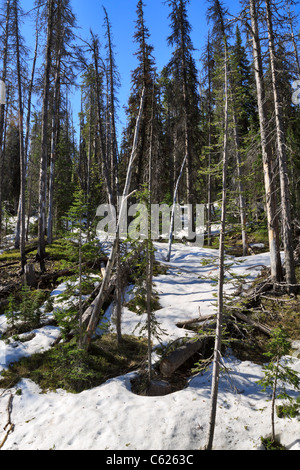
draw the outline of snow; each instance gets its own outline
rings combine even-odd
[[[12,391],[13,395],[11,420],[15,428],[7,438],[2,450],[70,450],[159,451],[186,450],[195,451],[205,446],[208,428],[210,404],[211,368],[207,372],[192,377],[186,389],[161,397],[148,397],[135,395],[131,390],[131,379],[135,376],[135,372],[109,380],[102,385],[76,395],[61,391],[42,393],[38,386],[30,380],[22,379]],[[199,317],[199,309],[203,317],[215,313],[216,291],[218,285],[210,278],[217,275],[218,251],[174,243],[170,263],[163,261],[167,251],[167,244],[156,243],[156,257],[169,268],[167,274],[161,274],[154,278],[155,289],[159,296],[161,308],[156,312],[156,318],[165,332],[161,341],[169,341],[190,333],[175,326],[180,319]],[[263,392],[257,382],[263,376],[262,367],[248,361],[241,362],[229,354],[224,357],[224,370],[220,378],[214,450],[262,450],[260,437],[269,435],[271,430],[271,397]],[[43,349],[49,348],[59,333],[58,327],[43,326],[24,342],[12,341],[9,345],[0,340],[0,370],[7,367],[8,363]],[[269,252],[245,258],[227,258],[229,268],[226,292],[231,292],[236,288],[230,273],[248,276],[245,281],[252,281],[261,271],[262,267],[269,265]],[[300,428],[298,419],[280,419],[276,417],[275,428],[281,442],[291,450],[300,450]],[[7,407],[11,391],[0,390],[0,443],[5,435],[4,427],[7,422]],[[123,307],[122,333],[138,333],[136,328],[141,318]],[[300,371],[300,359],[287,358],[294,369]],[[62,284],[52,295],[58,295],[66,288]],[[5,320],[0,317],[0,331],[5,331]],[[106,312],[106,319],[110,318],[112,308]],[[21,390],[21,394],[14,392]]]

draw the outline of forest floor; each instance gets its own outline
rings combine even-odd
[[[137,315],[136,291],[128,288],[122,314],[123,343],[117,344],[111,304],[107,309],[90,353],[85,356],[77,354],[73,343],[51,347],[60,334],[53,311],[66,301],[62,294],[70,295],[67,289],[74,279],[71,274],[67,277],[50,279],[39,289],[42,293],[38,300],[43,313],[44,324],[23,330],[11,330],[3,311],[9,307],[4,301],[0,318],[0,354],[4,359],[0,393],[0,410],[1,430],[8,420],[7,403],[13,395],[13,403],[11,419],[14,425],[13,432],[0,434],[4,449],[129,449],[194,450],[201,448],[207,427],[211,373],[210,365],[205,371],[196,370],[194,357],[175,372],[170,380],[171,394],[159,397],[151,397],[135,387],[145,372],[147,363],[147,341],[141,329],[145,324],[144,314]],[[154,283],[159,338],[153,338],[153,363],[157,362],[173,343],[195,336],[195,329],[178,328],[178,322],[201,316],[205,318],[215,313],[216,276],[218,251],[213,247],[198,248],[179,243],[174,243],[170,264],[164,261],[167,245],[163,243],[156,243],[156,267]],[[260,331],[245,324],[236,323],[241,336],[231,343],[224,356],[224,371],[221,379],[215,449],[262,449],[260,437],[270,434],[270,408],[268,397],[257,383],[262,374],[262,368],[268,337]],[[236,304],[241,300],[239,294],[232,297],[240,286],[247,289],[264,280],[268,273],[269,258],[262,235],[252,237],[252,256],[242,258],[239,238],[233,234],[227,238],[227,256],[228,270],[225,288],[226,297]],[[300,340],[300,298],[266,293],[252,311],[254,319],[270,329],[280,325],[285,328],[294,344]],[[47,273],[60,272],[75,265],[76,257],[71,260],[65,241],[58,241],[48,247]],[[0,287],[18,282],[20,267],[16,249],[0,254]],[[300,449],[299,432],[299,417],[275,419],[281,442],[289,449]],[[92,276],[87,293],[101,281],[98,267],[86,269]],[[291,351],[290,361],[294,369],[300,371],[300,358]],[[27,256],[34,263],[36,250],[33,240]],[[21,293],[13,298],[23,303]],[[163,379],[155,368],[155,379]],[[296,269],[300,284],[300,267]],[[141,424],[139,417],[142,413],[145,418]],[[291,390],[291,394],[296,400],[297,394]],[[137,432],[135,422],[139,423]]]

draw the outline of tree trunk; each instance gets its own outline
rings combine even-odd
[[[224,274],[225,248],[225,230],[226,214],[227,192],[227,178],[228,156],[227,144],[228,136],[228,86],[227,41],[225,36],[224,38],[225,45],[224,50],[224,91],[225,97],[224,120],[224,133],[223,152],[222,203],[221,224],[221,228],[219,244],[219,270],[218,293],[218,306],[216,332],[214,352],[213,368],[211,394],[211,404],[208,436],[206,448],[208,450],[212,449],[214,435],[216,416],[220,367],[222,338],[223,314],[223,296]]]
[[[20,205],[19,203],[20,211],[20,245],[21,267],[21,272],[24,273],[24,268],[26,264],[25,247],[25,177],[26,168],[25,161],[24,145],[23,126],[24,125],[23,120],[24,119],[23,112],[23,105],[22,90],[21,75],[20,52],[19,24],[18,17],[18,9],[16,1],[14,7],[15,30],[16,42],[16,51],[17,71],[18,93],[19,128],[20,154]]]
[[[96,77],[95,82],[96,80],[96,95],[97,117],[97,121],[99,131],[99,135],[101,155],[103,167],[104,178],[105,180],[108,199],[109,204],[113,205],[113,198],[112,193],[111,182],[109,174],[108,160],[108,156],[104,148],[103,139],[102,121],[101,114],[100,100],[101,92],[99,80],[99,75],[98,52],[98,47],[97,40],[92,33],[92,45],[94,60],[94,64]]]
[[[169,237],[168,252],[166,257],[166,261],[170,263],[171,252],[173,239],[174,223],[175,212],[177,199],[179,184],[182,177],[183,172],[188,156],[186,153],[185,156],[183,160],[180,172],[178,177],[177,180],[174,192],[173,201],[173,205],[171,215],[171,220],[170,224]]]
[[[272,168],[272,159],[267,137],[267,119],[264,101],[265,97],[262,63],[258,24],[255,0],[249,0],[252,29],[251,27],[253,56],[257,95],[257,100],[260,125],[260,132],[263,166],[266,200],[266,207],[268,226],[269,245],[270,255],[271,275],[273,283],[282,281],[282,268],[279,245],[279,240],[278,219],[276,207],[275,191]]]
[[[38,223],[38,241],[39,239],[37,254],[37,258],[40,264],[40,268],[43,273],[45,270],[45,259],[46,255],[45,246],[45,236],[46,204],[46,188],[47,158],[48,129],[47,131],[48,123],[49,91],[50,85],[51,57],[52,42],[53,30],[52,26],[53,22],[53,0],[48,0],[47,5],[47,39],[45,63],[44,76],[43,106],[42,115],[42,126],[41,149],[40,169],[39,186],[39,200]]]
[[[4,132],[5,110],[5,104],[0,104],[0,243],[1,245],[2,227],[2,191],[3,179],[2,181],[3,175],[3,142]],[[7,0],[6,5],[6,16],[5,35],[3,49],[3,55],[2,74],[1,79],[5,85],[6,83],[7,67],[8,53],[8,48],[9,26],[10,2],[11,1]]]
[[[213,338],[209,334],[208,336],[204,336],[197,339],[192,339],[188,341],[182,346],[176,349],[171,353],[162,359],[159,366],[161,374],[166,378],[171,377],[174,372],[180,367],[190,358],[196,353],[201,351],[203,353],[207,344],[207,340]]]
[[[269,52],[271,71],[273,92],[275,113],[277,147],[279,162],[280,189],[281,193],[281,221],[285,258],[286,281],[289,286],[289,291],[291,292],[295,290],[296,279],[293,252],[292,230],[290,204],[290,194],[288,176],[286,149],[285,137],[285,133],[282,119],[281,106],[279,97],[278,82],[275,66],[275,57],[274,34],[273,29],[272,14],[269,0],[265,0],[268,31],[269,47]]]
[[[55,169],[56,147],[58,139],[58,131],[59,127],[58,123],[59,117],[60,87],[60,72],[61,56],[62,44],[64,33],[62,33],[62,37],[60,39],[59,49],[57,53],[56,65],[54,89],[52,112],[51,140],[50,172],[49,177],[49,186],[48,209],[47,236],[48,243],[51,244],[53,239],[53,205],[54,189],[55,173]],[[59,20],[61,15],[59,13]]]

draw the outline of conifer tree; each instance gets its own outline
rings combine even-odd
[[[48,155],[48,126],[49,104],[50,83],[51,65],[53,41],[54,4],[54,0],[47,0],[46,9],[47,7],[47,31],[46,50],[44,66],[43,100],[42,119],[41,146],[40,168],[39,189],[39,200],[38,223],[38,243],[37,258],[40,264],[40,268],[43,273],[45,270],[45,259],[46,255],[45,242],[46,216],[46,179]]]
[[[200,119],[197,71],[193,55],[194,49],[190,35],[191,31],[191,26],[188,20],[187,8],[190,0],[180,0],[179,2],[172,0],[166,2],[169,6],[171,11],[169,15],[172,34],[167,38],[168,43],[173,49],[172,56],[167,66],[168,73],[172,81],[173,94],[172,110],[174,125],[173,130],[174,172],[177,176],[173,179],[175,185],[182,163],[186,155],[185,176],[185,188],[184,193],[188,204],[195,202],[196,196],[196,182],[194,176],[194,171],[195,161],[198,156],[199,147],[201,140],[198,132]]]
[[[283,122],[281,98],[279,97],[278,75],[275,62],[275,42],[273,22],[273,15],[270,0],[265,0],[266,15],[268,36],[268,47],[270,63],[272,83],[275,116],[276,136],[277,148],[279,164],[280,192],[281,192],[281,218],[284,250],[285,254],[285,261],[286,281],[288,285],[288,290],[292,292],[295,291],[296,278],[293,251],[291,216],[290,201],[290,194],[287,165],[287,157],[285,131]]]
[[[145,5],[143,0],[139,0],[137,4],[137,19],[135,23],[135,31],[133,39],[137,45],[137,49],[135,53],[138,63],[131,76],[131,81],[132,85],[127,107],[126,112],[128,119],[128,123],[123,133],[122,152],[122,167],[128,163],[130,156],[132,142],[135,129],[135,125],[139,109],[139,98],[144,87],[145,95],[144,111],[140,125],[139,139],[137,147],[137,169],[132,179],[132,187],[137,190],[142,190],[143,184],[147,182],[148,172],[148,161],[147,157],[150,145],[150,125],[152,109],[152,98],[154,85],[156,77],[156,67],[153,55],[154,47],[149,43],[150,33],[146,25],[145,14]],[[122,170],[123,175],[127,173]]]
[[[20,222],[20,245],[21,267],[21,271],[23,274],[26,263],[25,248],[25,176],[26,168],[24,144],[24,119],[23,96],[22,70],[21,61],[21,41],[19,25],[20,6],[18,0],[14,0],[12,5],[13,11],[13,16],[14,20],[13,23],[15,38],[16,69],[17,75],[18,101],[18,111],[19,133],[19,143],[20,147],[19,151],[20,165],[20,198],[19,202]]]
[[[222,343],[223,311],[223,306],[224,302],[223,295],[225,267],[225,229],[227,202],[227,179],[228,161],[229,157],[228,152],[229,114],[229,67],[228,44],[228,34],[225,22],[226,11],[222,4],[217,0],[211,0],[208,12],[208,17],[213,23],[212,33],[223,45],[223,66],[224,74],[223,78],[224,102],[223,110],[224,114],[223,124],[222,161],[222,193],[221,216],[219,248],[218,300],[217,322],[214,352],[213,369],[211,392],[211,402],[209,428],[206,446],[206,450],[211,450],[213,445],[217,406],[219,376],[220,372],[221,351]]]
[[[8,42],[10,30],[9,28],[10,24],[10,0],[6,0],[4,13],[5,21],[5,26],[3,36],[1,36],[2,42],[2,71],[1,78],[2,82],[6,85],[7,70],[8,56]],[[5,110],[5,104],[0,104],[0,242],[1,244],[2,228],[2,196],[3,192],[2,188],[3,184],[3,148],[4,132]]]

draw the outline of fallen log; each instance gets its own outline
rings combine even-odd
[[[11,282],[6,285],[1,287],[0,288],[0,298],[6,296],[7,296],[16,290],[18,290],[20,287],[19,282]]]
[[[51,281],[54,282],[59,278],[61,277],[70,276],[76,273],[79,269],[79,265],[75,265],[70,267],[59,271],[55,271],[48,273],[43,274],[39,276],[38,281],[39,288],[41,285],[46,284]],[[94,261],[83,263],[82,267],[83,271],[86,267],[90,268],[90,267],[94,268],[98,266],[101,266],[101,270],[103,265],[104,266],[107,261],[107,257],[102,257]]]
[[[258,322],[253,320],[238,310],[233,310],[229,313],[235,317],[240,320],[254,327],[259,330],[263,333],[268,336],[270,336],[272,330],[268,327]],[[230,307],[233,309],[234,309],[234,307]]]
[[[208,320],[213,319],[214,319],[216,315],[214,314],[212,314],[205,317],[201,316],[193,319],[188,319],[184,321],[177,322],[176,325],[179,328],[185,328],[188,326],[198,323],[206,323]]]
[[[206,354],[207,346],[212,345],[214,336],[212,335],[207,335],[195,338],[188,341],[183,345],[173,351],[168,355],[162,359],[159,366],[161,374],[165,377],[169,377],[181,366],[196,353],[200,353],[204,358]]]

